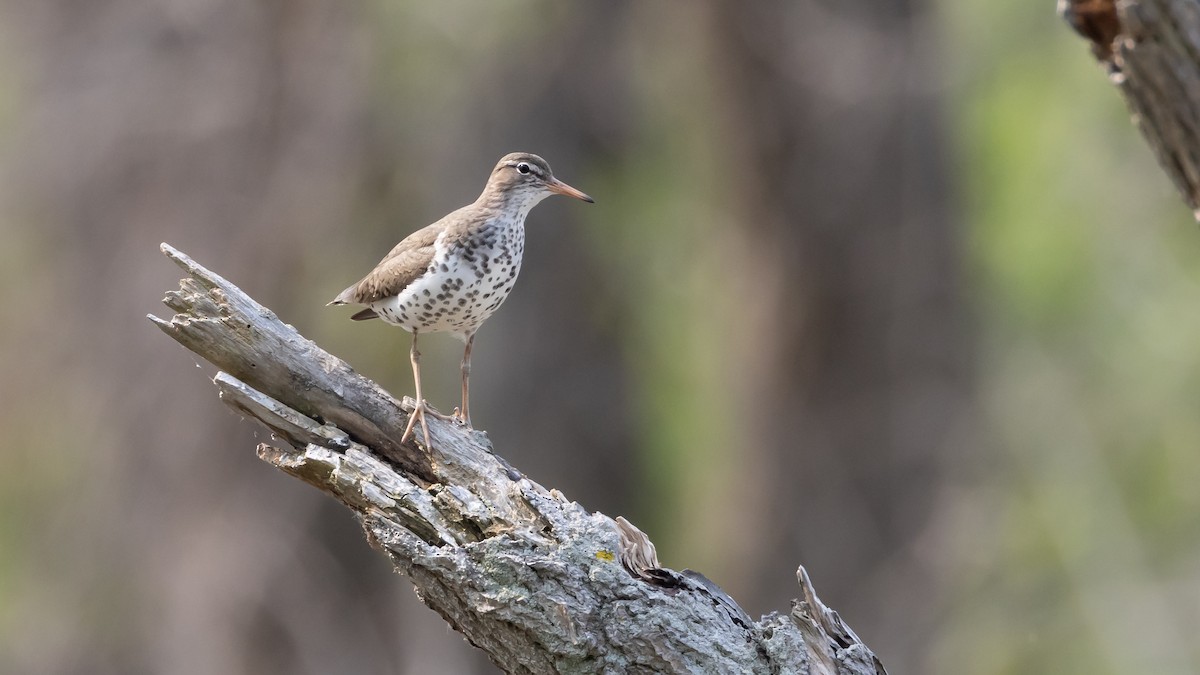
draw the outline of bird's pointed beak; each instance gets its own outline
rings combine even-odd
[[[551,177],[546,183],[546,188],[553,193],[575,198],[590,203],[594,203],[594,199],[583,192],[571,186],[556,178]]]

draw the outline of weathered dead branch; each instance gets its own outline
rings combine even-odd
[[[1200,3],[1195,0],[1059,0],[1059,11],[1075,30],[1091,41],[1095,57],[1107,67],[1110,79],[1121,91],[1133,116],[1133,122],[1142,132],[1161,165],[1178,189],[1196,218],[1200,221]]]
[[[770,614],[755,622],[727,595],[699,573],[660,568],[651,540],[626,520],[592,512],[520,474],[493,452],[486,435],[431,418],[432,449],[398,443],[412,401],[401,402],[304,337],[233,285],[164,243],[163,252],[189,274],[164,302],[178,313],[169,320],[149,317],[162,331],[222,370],[214,380],[222,402],[269,427],[280,443],[257,448],[261,459],[333,496],[358,514],[368,537],[415,586],[421,599],[508,673],[814,673],[861,675],[885,672],[877,659],[835,613],[820,603],[802,567],[798,573],[801,596],[788,615]]]

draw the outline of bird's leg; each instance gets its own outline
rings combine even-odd
[[[455,411],[455,416],[458,421],[468,427],[471,427],[469,411],[469,381],[471,366],[471,356],[474,336],[474,332],[467,337],[461,368],[462,388],[462,403],[461,408]]]
[[[415,423],[419,420],[422,426],[425,443],[427,449],[431,448],[430,438],[425,418],[426,404],[422,390],[420,372],[420,354],[417,348],[417,331],[414,330],[410,354],[410,358],[412,366],[416,391],[416,404],[401,439],[401,444],[406,442],[414,427]]]

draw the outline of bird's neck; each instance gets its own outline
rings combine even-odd
[[[517,223],[523,223],[531,209],[549,195],[545,192],[536,190],[502,191],[485,190],[480,196],[476,203],[481,208],[493,213],[494,217]]]

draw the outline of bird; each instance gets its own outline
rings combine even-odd
[[[519,152],[504,155],[495,166],[477,200],[404,238],[363,278],[337,295],[328,305],[359,304],[367,307],[349,318],[358,321],[378,318],[386,323],[404,328],[412,334],[410,356],[417,401],[400,441],[405,443],[418,420],[421,424],[426,448],[431,448],[426,415],[455,421],[470,428],[469,387],[472,348],[476,331],[498,309],[513,289],[522,262],[525,240],[525,219],[532,208],[546,198],[557,193],[594,204],[592,197],[554,177],[548,162],[533,153]],[[422,394],[418,335],[438,332],[451,334],[465,344],[461,368],[461,405],[449,416],[431,410]]]

